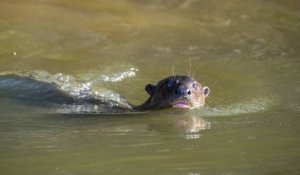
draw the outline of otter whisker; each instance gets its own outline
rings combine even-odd
[[[173,61],[172,70],[172,74],[174,77],[175,73],[175,66]]]
[[[191,77],[197,78],[195,77],[197,77],[195,73],[192,73]]]
[[[189,70],[188,75],[191,76],[192,76],[192,65],[191,58],[189,58]]]

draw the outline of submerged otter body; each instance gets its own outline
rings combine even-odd
[[[158,82],[157,85],[148,84],[145,89],[150,96],[142,105],[135,107],[135,109],[140,110],[149,110],[169,108],[177,108],[192,109],[199,108],[203,107],[205,103],[205,99],[209,94],[210,91],[208,87],[204,86],[204,87],[190,76],[180,75],[171,76],[164,79]]]
[[[103,97],[88,96],[83,98],[79,98],[64,91],[56,84],[41,81],[26,77],[11,75],[0,76],[0,94],[12,98],[24,100],[30,104],[49,105],[53,104],[63,106],[71,106],[71,113],[73,108],[83,107],[79,111],[85,112],[110,113],[126,111],[138,111],[153,110],[169,108],[178,108],[191,109],[204,107],[205,99],[209,93],[209,87],[204,87],[191,77],[189,76],[181,75],[171,76],[161,80],[155,85],[150,84],[146,85],[145,90],[150,96],[145,102],[137,106],[132,105],[125,101],[116,101]]]

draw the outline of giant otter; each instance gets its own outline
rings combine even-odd
[[[170,108],[178,108],[191,109],[204,107],[205,99],[208,95],[210,91],[208,87],[204,87],[191,77],[183,75],[177,75],[168,77],[160,81],[155,85],[150,84],[146,85],[145,90],[150,96],[144,103],[138,106],[131,105],[124,99],[126,101],[115,101],[111,99],[86,94],[82,97],[75,96],[63,90],[58,84],[41,81],[30,77],[25,77],[17,75],[8,75],[4,76],[0,76],[0,94],[13,98],[24,100],[30,104],[49,105],[53,104],[63,106],[72,107],[70,113],[74,107],[80,112],[90,112],[109,113],[131,111],[140,111],[161,109]]]
[[[180,75],[171,76],[164,79],[158,82],[157,85],[148,84],[145,89],[150,96],[144,103],[139,106],[133,108],[139,110],[150,110],[154,109],[175,108],[180,108],[189,109],[200,108],[204,106],[205,102],[205,98],[209,95],[210,91],[208,87],[204,86],[204,87],[190,76]]]

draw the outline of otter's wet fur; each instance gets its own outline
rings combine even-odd
[[[141,110],[152,110],[168,108],[178,108],[191,109],[200,108],[205,105],[205,98],[209,95],[210,91],[208,87],[203,86],[190,76],[182,75],[174,75],[161,80],[156,84],[158,85],[148,84],[145,88],[146,92],[151,96],[142,104],[140,106],[134,107],[134,109]]]

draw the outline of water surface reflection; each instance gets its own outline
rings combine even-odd
[[[125,97],[131,104],[141,104],[147,97],[144,88],[146,84],[155,82],[172,74],[192,74],[197,81],[210,87],[211,91],[206,108],[200,111],[157,111],[145,113],[109,115],[105,114],[72,114],[68,111],[61,112],[38,105],[28,105],[9,97],[23,94],[11,93],[7,90],[0,90],[0,170],[1,174],[131,174],[195,174],[299,174],[300,149],[299,130],[299,89],[300,25],[299,0],[246,1],[242,0],[174,0],[170,1],[158,0],[149,1],[143,0],[96,0],[87,2],[82,0],[69,1],[65,0],[11,0],[0,2],[0,72],[47,72],[60,78],[62,87],[78,95],[86,95],[86,92],[117,92],[114,98]]]

